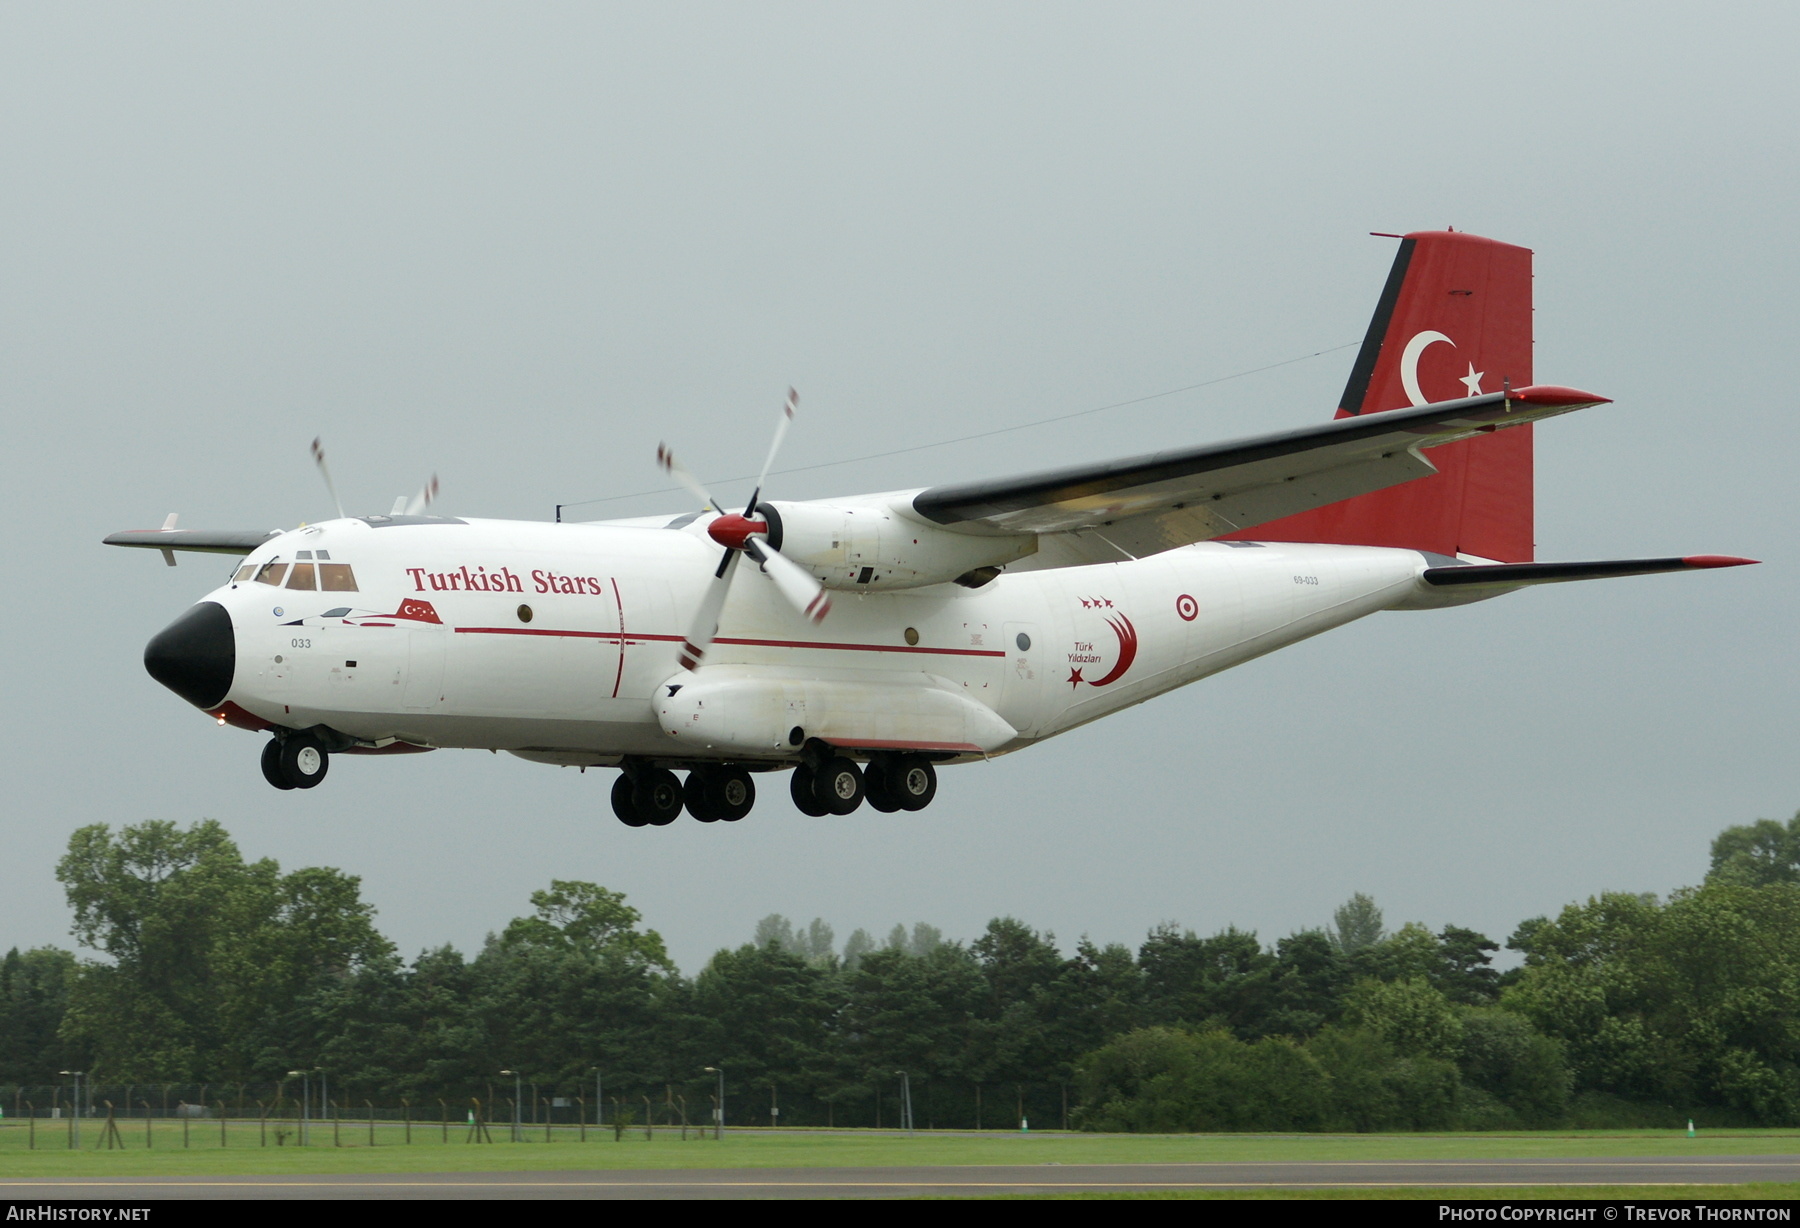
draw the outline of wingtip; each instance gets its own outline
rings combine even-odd
[[[1698,555],[1694,556],[1684,556],[1683,561],[1688,568],[1701,569],[1721,568],[1760,564],[1760,560],[1734,556],[1712,555]]]
[[[1567,386],[1545,385],[1532,385],[1511,391],[1509,395],[1512,400],[1530,404],[1551,406],[1574,404],[1588,405],[1613,403],[1611,398]]]

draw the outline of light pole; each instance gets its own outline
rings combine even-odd
[[[522,1094],[522,1074],[513,1070],[503,1070],[499,1072],[504,1076],[509,1075],[515,1078],[515,1094],[513,1105],[512,1140],[515,1144],[520,1141],[521,1130],[520,1107],[520,1098]]]
[[[717,1102],[715,1110],[715,1141],[722,1140],[725,1111],[725,1101],[723,1071],[720,1067],[709,1066],[704,1068],[705,1072],[715,1073],[717,1077]]]
[[[308,1128],[310,1113],[310,1070],[295,1070],[288,1072],[290,1077],[301,1077],[303,1081],[302,1110],[300,1120],[299,1143],[302,1147],[308,1144]]]
[[[85,1072],[65,1070],[59,1074],[72,1076],[74,1081],[74,1116],[72,1122],[72,1133],[73,1145],[76,1149],[80,1148],[81,1087],[81,1078]]]
[[[913,1117],[910,1096],[910,1085],[908,1071],[895,1071],[901,1081],[901,1111],[902,1117],[901,1128],[909,1132],[913,1131]]]

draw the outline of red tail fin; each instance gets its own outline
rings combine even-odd
[[[1338,415],[1344,417],[1532,385],[1531,251],[1461,232],[1415,232],[1404,237],[1349,380]],[[1466,554],[1502,562],[1528,562],[1534,558],[1534,485],[1530,425],[1432,449],[1427,455],[1438,474],[1230,535],[1242,539],[1406,547],[1450,555]]]

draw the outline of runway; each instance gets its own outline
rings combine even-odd
[[[1186,1164],[1061,1164],[986,1166],[644,1170],[582,1170],[542,1172],[367,1174],[0,1181],[0,1200],[304,1199],[747,1199],[952,1197],[1089,1191],[1246,1190],[1345,1188],[1740,1184],[1748,1182],[1800,1182],[1800,1155],[1703,1157]]]

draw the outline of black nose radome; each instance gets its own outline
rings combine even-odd
[[[149,641],[144,652],[145,667],[153,678],[201,709],[212,709],[222,702],[231,688],[235,667],[235,639],[230,614],[219,604],[211,601],[198,603]]]

